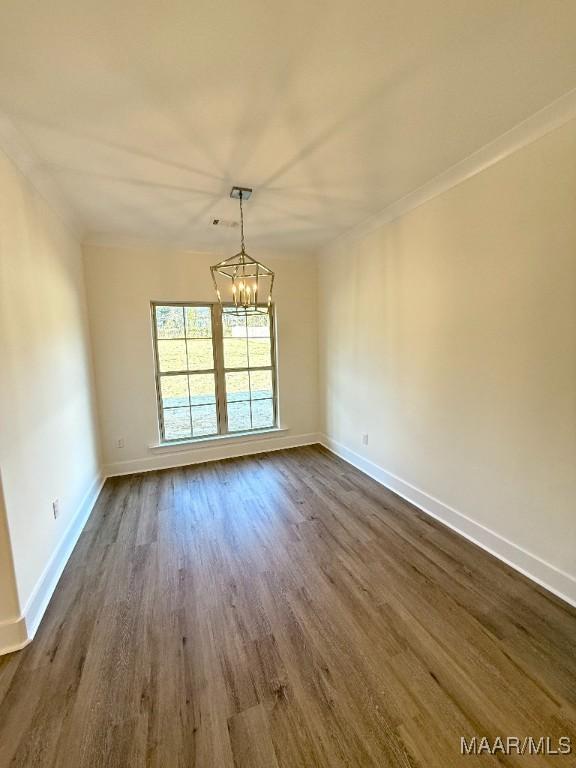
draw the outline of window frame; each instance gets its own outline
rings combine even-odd
[[[278,428],[278,406],[276,340],[275,305],[271,304],[268,310],[270,333],[270,366],[253,366],[226,369],[224,363],[223,325],[222,316],[226,307],[235,307],[231,301],[223,303],[207,301],[166,301],[152,300],[150,303],[151,321],[158,421],[160,444],[165,445],[193,442],[223,437],[227,438],[266,431]],[[164,372],[160,371],[156,309],[160,306],[183,307],[200,307],[209,308],[211,312],[213,361],[214,368],[198,370],[194,369]],[[161,377],[175,375],[192,375],[197,374],[213,374],[215,381],[216,414],[217,418],[217,432],[213,434],[170,439],[165,438],[164,409],[162,404]],[[229,431],[226,396],[226,373],[236,372],[271,371],[272,389],[273,423],[266,427],[257,427],[244,430]]]

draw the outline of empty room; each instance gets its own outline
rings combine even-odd
[[[428,768],[576,766],[576,3],[572,0],[292,0],[119,0],[1,0],[0,5],[0,768]]]

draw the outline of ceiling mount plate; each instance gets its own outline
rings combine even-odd
[[[231,198],[240,199],[240,193],[242,193],[242,200],[248,200],[253,192],[252,188],[248,188],[233,186],[230,193]]]

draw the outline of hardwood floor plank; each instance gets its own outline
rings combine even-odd
[[[235,768],[279,768],[269,730],[267,718],[263,706],[258,704],[230,718],[228,724]]]
[[[301,448],[108,480],[72,555],[32,645],[0,660],[0,766],[158,768],[371,768],[465,768],[474,759],[460,754],[460,737],[570,736],[576,752],[576,611],[320,447]],[[572,765],[573,757],[482,756],[482,765]]]

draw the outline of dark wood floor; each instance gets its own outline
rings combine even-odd
[[[574,757],[460,757],[460,736],[571,736],[576,751],[576,612],[319,447],[310,447],[108,481],[67,567],[34,642],[23,651],[0,658],[0,766],[119,767],[137,766],[182,767],[414,766],[573,765]]]

